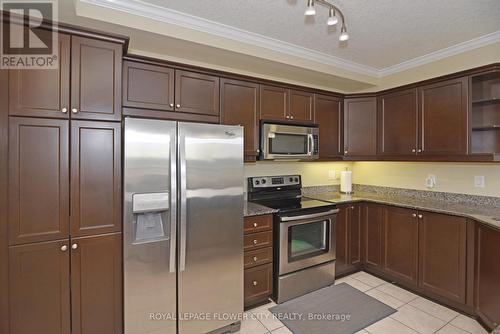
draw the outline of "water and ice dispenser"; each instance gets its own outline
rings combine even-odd
[[[134,220],[134,237],[133,242],[134,244],[151,242],[170,239],[169,237],[165,219],[168,219],[166,213],[170,209],[169,206],[170,201],[168,192],[161,192],[157,193],[139,193],[133,194],[132,201]]]

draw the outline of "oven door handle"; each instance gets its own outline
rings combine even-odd
[[[329,215],[336,214],[339,212],[339,209],[335,209],[324,212],[311,214],[294,216],[281,216],[279,217],[280,221],[284,222],[302,220],[308,219],[321,217]]]

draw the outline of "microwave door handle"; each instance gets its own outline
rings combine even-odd
[[[314,139],[313,134],[308,134],[308,155],[311,156],[313,155],[314,149]]]

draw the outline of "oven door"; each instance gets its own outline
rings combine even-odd
[[[285,274],[309,267],[335,260],[336,254],[335,250],[336,230],[336,213],[338,213],[338,208],[327,212],[296,216],[280,216],[279,233],[279,275]]]
[[[309,126],[298,126],[264,123],[263,122],[261,134],[261,146],[264,160],[310,160],[318,158],[318,128]]]

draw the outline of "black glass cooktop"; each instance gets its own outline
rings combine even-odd
[[[321,208],[335,205],[332,203],[322,201],[308,198],[300,197],[302,198],[286,199],[276,199],[256,200],[252,201],[258,204],[274,209],[279,210],[280,213],[285,212],[318,208]]]

